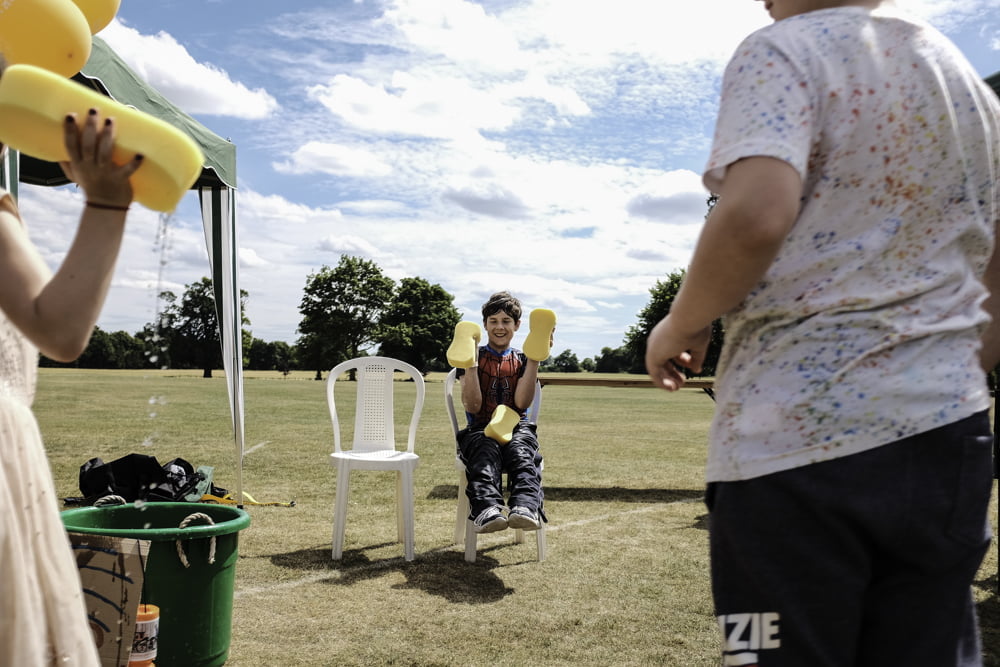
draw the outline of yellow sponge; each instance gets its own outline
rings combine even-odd
[[[79,72],[89,58],[92,47],[92,35],[87,19],[77,5],[71,0],[6,0],[0,3],[0,50],[7,64],[29,64],[49,70],[65,77],[70,77]]]
[[[530,359],[541,362],[550,356],[552,336],[556,325],[556,316],[553,310],[547,309],[534,309],[531,313],[529,319],[529,333],[523,346],[523,352]]]
[[[109,24],[116,14],[120,6],[120,0],[71,0],[76,4],[83,14],[88,22],[91,34],[96,34]]]
[[[484,430],[484,434],[503,445],[509,443],[512,438],[514,429],[521,418],[520,414],[515,410],[505,405],[499,405],[495,410],[491,420]]]
[[[481,329],[479,324],[469,321],[461,321],[456,326],[453,340],[447,351],[446,356],[450,365],[456,368],[470,368],[477,363],[478,344],[481,338]]]
[[[84,119],[91,108],[97,109],[102,117],[114,117],[116,124],[116,139],[112,159],[116,164],[125,164],[137,154],[144,155],[143,163],[130,179],[135,200],[155,211],[169,212],[175,209],[181,198],[201,174],[204,158],[199,146],[188,135],[166,122],[138,110],[128,107],[70,80],[43,69],[29,65],[14,65],[7,68],[0,80],[0,142],[31,156],[52,162],[65,161],[68,157],[64,143],[64,124],[66,115],[74,111],[79,119]]]

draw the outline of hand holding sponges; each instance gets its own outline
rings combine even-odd
[[[556,316],[553,310],[547,309],[534,309],[529,316],[529,333],[523,346],[523,352],[529,359],[541,362],[550,356],[553,334],[556,324]]]
[[[461,321],[456,326],[453,340],[447,351],[446,356],[449,363],[452,367],[467,369],[477,364],[478,358],[478,344],[481,338],[481,329],[478,323],[468,321]]]
[[[0,79],[0,141],[14,149],[43,160],[57,162],[69,159],[64,144],[63,125],[67,114],[75,112],[79,118],[85,117],[91,108],[97,109],[103,117],[115,117],[116,136],[112,160],[123,165],[141,153],[144,157],[143,165],[130,178],[135,200],[153,210],[165,212],[173,211],[186,191],[194,184],[201,172],[204,158],[198,145],[185,133],[160,119],[124,105],[50,71],[29,65],[9,66]]]

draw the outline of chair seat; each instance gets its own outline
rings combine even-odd
[[[383,462],[393,465],[397,465],[406,461],[416,461],[420,458],[414,453],[403,451],[379,450],[370,452],[350,451],[335,452],[330,454],[331,459],[336,459],[376,463]]]

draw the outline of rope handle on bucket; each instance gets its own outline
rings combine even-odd
[[[127,502],[121,495],[107,495],[97,499],[94,503],[94,507],[109,505],[123,505]]]
[[[208,514],[200,513],[193,513],[186,517],[179,525],[181,529],[186,528],[193,520],[201,520],[206,522],[210,525],[215,525],[213,520]],[[178,539],[176,543],[177,552],[181,562],[185,568],[189,568],[190,564],[183,549],[182,540]],[[209,564],[214,564],[215,560],[216,538],[213,534],[210,539],[210,545],[208,561]]]

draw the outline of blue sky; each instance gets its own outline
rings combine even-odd
[[[249,292],[248,315],[255,338],[295,342],[301,295],[309,274],[349,253],[375,261],[390,278],[421,277],[448,290],[465,319],[479,320],[479,306],[494,290],[511,289],[527,308],[550,307],[559,316],[554,353],[569,349],[582,359],[619,346],[657,280],[686,265],[707,209],[700,174],[709,150],[722,67],[743,36],[770,22],[760,1],[738,0],[583,2],[579,0],[298,0],[283,3],[252,0],[123,0],[117,18],[100,34],[140,76],[211,130],[237,144],[241,286]],[[165,244],[157,241],[158,215],[136,205],[100,327],[133,333],[155,318],[157,289],[182,290],[209,273],[196,197],[190,193],[170,220]],[[1000,70],[1000,8],[995,0],[898,0],[897,4],[933,23],[955,41],[983,77]],[[33,238],[53,267],[63,257],[79,215],[80,195],[72,188],[22,188],[21,205]]]

